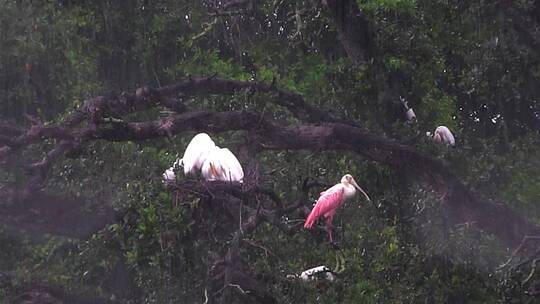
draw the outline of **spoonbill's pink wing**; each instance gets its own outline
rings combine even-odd
[[[341,205],[343,201],[343,196],[344,190],[342,184],[338,184],[323,192],[317,201],[314,208],[306,219],[304,227],[308,229],[312,228],[312,227],[315,222],[319,217],[328,213],[331,213]]]

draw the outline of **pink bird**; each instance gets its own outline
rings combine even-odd
[[[342,177],[341,182],[333,186],[327,190],[321,193],[319,198],[313,209],[305,221],[304,228],[311,229],[319,217],[324,216],[326,219],[326,225],[329,236],[330,242],[333,243],[332,232],[332,221],[336,211],[344,202],[344,201],[353,197],[356,193],[356,189],[362,192],[368,201],[370,201],[369,197],[358,185],[350,174],[347,174]]]

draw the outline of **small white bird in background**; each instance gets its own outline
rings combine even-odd
[[[432,136],[431,132],[426,132],[426,135],[430,137],[436,142],[445,144],[453,146],[455,145],[455,139],[453,135],[449,129],[445,126],[438,126]]]
[[[414,110],[408,106],[408,101],[407,101],[403,98],[400,95],[400,100],[406,111],[405,113],[406,117],[408,123],[415,123],[417,120]]]
[[[201,173],[205,180],[212,181],[217,180],[224,181],[243,182],[244,173],[241,165],[236,157],[229,149],[216,146],[213,140],[205,133],[200,133],[195,135],[186,148],[183,158],[176,161],[173,166],[165,171],[163,175],[164,181],[168,182],[175,181],[174,166],[183,166],[185,176]]]

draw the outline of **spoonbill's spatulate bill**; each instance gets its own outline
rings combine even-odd
[[[451,131],[445,126],[441,126],[437,127],[432,137],[435,142],[441,143],[453,146],[455,145],[455,139]],[[430,132],[425,133],[429,136],[431,136]]]
[[[185,175],[194,175],[201,173],[204,179],[209,181],[213,181],[217,180],[224,181],[243,182],[244,173],[241,165],[236,157],[229,149],[216,146],[214,142],[207,133],[200,133],[195,135],[186,148],[183,158],[175,162],[175,165],[183,167]],[[163,179],[169,182],[175,180],[174,165],[163,173]]]
[[[356,193],[356,189],[363,193],[363,194],[369,202],[370,200],[369,196],[358,185],[349,173],[342,177],[341,182],[333,186],[320,194],[320,196],[311,212],[305,221],[304,228],[311,229],[316,221],[323,215],[326,219],[326,225],[329,236],[330,242],[333,242],[332,233],[332,221],[336,211],[344,202],[346,200],[354,197]]]

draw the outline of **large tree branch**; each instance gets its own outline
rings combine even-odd
[[[73,128],[85,120],[93,124],[99,124],[107,117],[120,117],[130,113],[146,110],[159,105],[180,112],[187,111],[186,107],[181,100],[175,98],[179,95],[197,96],[220,95],[230,95],[243,90],[252,90],[256,92],[277,94],[273,102],[287,109],[296,117],[303,121],[312,122],[326,121],[353,124],[343,119],[334,117],[325,111],[311,105],[299,94],[278,88],[261,82],[229,80],[212,77],[199,77],[180,82],[176,84],[158,88],[144,87],[138,88],[134,94],[122,93],[118,95],[97,96],[86,100],[81,108],[66,117],[63,121],[45,126],[36,122],[27,130],[10,126],[8,123],[0,122],[0,160],[8,155],[14,153],[21,148],[46,138],[65,139],[70,136],[66,129]]]
[[[420,181],[430,186],[444,196],[446,202],[458,220],[476,223],[478,227],[496,235],[508,246],[512,247],[517,245],[525,234],[540,234],[540,228],[513,211],[506,204],[496,203],[472,191],[440,161],[416,151],[414,148],[372,135],[367,130],[338,123],[308,124],[289,126],[280,126],[273,124],[256,113],[250,112],[202,112],[202,111],[177,115],[156,121],[136,123],[127,123],[113,127],[102,127],[97,129],[95,137],[112,141],[143,140],[162,137],[168,134],[177,134],[188,131],[224,132],[234,130],[244,130],[255,134],[266,149],[301,149],[321,151],[334,150],[350,150],[361,154],[374,161],[400,169],[405,169],[417,176]]]
[[[243,111],[220,112],[198,111],[188,112],[153,121],[139,122],[126,122],[114,119],[107,123],[102,118],[111,115],[116,116],[155,106],[162,100],[168,100],[176,94],[231,94],[239,90],[252,87],[262,92],[280,91],[270,86],[256,83],[208,78],[202,78],[188,81],[159,89],[141,88],[133,95],[122,94],[122,98],[110,98],[102,97],[91,99],[84,104],[83,109],[59,124],[37,125],[22,134],[16,130],[5,131],[18,135],[12,140],[25,142],[16,146],[21,147],[44,138],[60,139],[54,149],[40,162],[35,163],[31,168],[48,168],[52,162],[62,155],[93,140],[124,141],[133,140],[138,141],[175,135],[188,131],[222,132],[236,130],[248,131],[260,149],[306,149],[314,151],[341,150],[349,150],[360,154],[371,160],[400,169],[405,169],[445,197],[446,202],[458,220],[475,222],[477,226],[496,235],[507,245],[511,247],[516,246],[525,234],[540,234],[540,229],[521,216],[511,211],[507,204],[497,204],[468,189],[460,179],[447,168],[441,161],[423,154],[413,148],[372,134],[365,129],[336,121],[330,117],[322,115],[321,110],[309,108],[300,111],[300,105],[306,102],[296,94],[286,92],[278,93],[285,97],[280,102],[299,116],[305,115],[307,121],[321,119],[324,123],[286,126],[280,125],[258,113]],[[40,170],[34,175],[31,189],[38,189],[37,185],[45,179],[45,170]],[[87,124],[74,128],[84,120]]]

